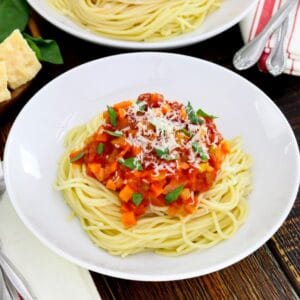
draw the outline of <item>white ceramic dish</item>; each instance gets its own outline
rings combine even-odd
[[[103,45],[115,47],[135,49],[163,49],[179,47],[190,45],[210,38],[228,29],[239,22],[250,10],[257,0],[225,0],[221,8],[209,16],[199,28],[193,32],[181,35],[175,38],[169,40],[149,43],[150,42],[136,42],[116,40],[103,37],[80,26],[68,18],[62,15],[50,5],[49,5],[47,0],[27,0],[30,5],[42,16],[51,23],[64,31],[81,39]]]
[[[45,244],[54,251],[73,262],[96,272],[127,279],[156,281],[181,279],[206,274],[226,267],[246,257],[266,242],[275,232],[285,219],[293,204],[298,187],[300,175],[299,150],[292,130],[281,112],[266,95],[253,85],[241,77],[230,71],[214,64],[190,57],[164,53],[133,53],[109,57],[93,61],[68,71],[45,86],[28,102],[17,118],[12,128],[5,148],[4,167],[7,189],[12,202],[19,216],[32,232]],[[225,241],[210,249],[175,258],[168,258],[149,253],[140,254],[124,258],[114,257],[102,250],[95,247],[81,228],[77,220],[66,221],[70,211],[64,202],[60,193],[53,190],[52,186],[57,174],[58,161],[64,150],[63,139],[69,129],[90,119],[97,113],[105,109],[107,104],[111,104],[124,99],[134,98],[142,92],[155,91],[163,93],[167,98],[185,101],[190,100],[195,107],[201,107],[207,111],[219,116],[217,122],[220,129],[226,138],[242,136],[244,140],[244,147],[253,157],[253,191],[249,199],[250,210],[248,219],[232,239]]]

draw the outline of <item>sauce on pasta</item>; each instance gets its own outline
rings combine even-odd
[[[117,193],[120,201],[121,219],[124,227],[130,227],[136,224],[139,217],[145,214],[152,206],[167,207],[167,213],[171,216],[184,216],[195,213],[199,203],[199,194],[208,191],[214,183],[223,162],[230,149],[228,144],[217,129],[214,120],[214,116],[209,115],[202,110],[195,111],[190,102],[185,106],[179,102],[166,100],[162,95],[154,93],[147,93],[139,96],[136,102],[124,101],[108,107],[103,114],[104,121],[94,133],[85,140],[85,146],[81,149],[73,149],[69,156],[70,162],[74,165],[84,165],[88,175],[96,179],[109,189]]]

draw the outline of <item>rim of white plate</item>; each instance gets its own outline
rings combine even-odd
[[[53,25],[71,35],[79,38],[86,41],[105,46],[108,46],[116,48],[120,48],[140,50],[149,50],[170,49],[182,47],[192,45],[199,42],[206,40],[215,36],[227,30],[241,21],[251,10],[255,4],[259,0],[254,0],[248,7],[234,18],[218,28],[198,35],[189,37],[185,39],[172,40],[171,39],[164,43],[158,42],[136,42],[112,39],[107,38],[96,34],[88,30],[78,31],[67,24],[48,13],[48,9],[46,9],[39,4],[37,0],[27,0],[31,7],[37,12],[45,19]],[[49,9],[52,9],[49,5]],[[73,23],[77,25],[74,21]]]
[[[45,245],[54,252],[72,262],[91,271],[110,276],[129,280],[146,281],[166,281],[187,279],[204,275],[221,270],[234,264],[247,257],[257,250],[271,238],[284,222],[292,208],[298,192],[300,181],[300,157],[299,146],[293,131],[289,123],[277,105],[261,90],[249,81],[236,73],[219,65],[197,58],[179,54],[155,52],[134,52],[132,53],[118,54],[90,61],[75,67],[63,73],[48,83],[31,98],[25,105],[17,117],[11,129],[5,146],[4,155],[4,176],[9,197],[18,215],[22,221],[33,234]],[[93,265],[75,257],[70,254],[65,252],[53,244],[35,229],[19,207],[17,203],[14,199],[16,198],[13,187],[10,181],[9,170],[9,166],[6,162],[9,155],[10,144],[13,139],[14,129],[18,120],[22,118],[23,112],[29,109],[38,99],[39,93],[57,80],[59,80],[73,71],[81,68],[87,65],[98,63],[98,61],[113,60],[117,57],[125,56],[140,55],[154,56],[158,55],[169,56],[176,56],[185,59],[197,61],[201,61],[201,63],[211,65],[215,68],[220,69],[245,82],[253,87],[260,93],[264,95],[267,102],[276,109],[283,119],[292,138],[293,145],[296,149],[298,153],[295,165],[297,172],[295,180],[295,184],[287,205],[285,209],[281,214],[277,221],[268,231],[268,233],[263,236],[254,244],[245,251],[233,257],[227,259],[223,262],[208,268],[198,271],[184,272],[179,274],[161,275],[157,274],[149,275],[145,275],[129,273],[125,271],[117,271],[106,268]]]

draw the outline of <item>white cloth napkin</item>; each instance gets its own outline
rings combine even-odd
[[[240,24],[242,35],[245,43],[251,40],[263,29],[270,19],[283,4],[291,0],[259,0],[256,5],[250,13]],[[285,42],[285,46],[287,61],[287,65],[284,73],[292,75],[296,75],[300,76],[300,0],[299,0],[289,16],[289,26],[287,36]],[[265,48],[264,53],[262,56],[259,64],[264,71],[265,67],[265,62],[274,44],[276,38],[274,34],[269,40]]]
[[[2,242],[2,250],[26,279],[32,290],[39,300],[100,300],[100,297],[89,272],[65,260],[54,253],[46,247],[25,227],[16,214],[6,192],[0,200],[0,238]]]

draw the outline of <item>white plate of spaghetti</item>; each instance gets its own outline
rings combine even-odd
[[[256,0],[176,0],[172,1],[166,0],[144,0],[140,1],[130,0],[116,0],[93,1],[87,0],[82,1],[64,0],[28,0],[29,4],[41,15],[50,22],[61,29],[75,36],[96,43],[116,47],[139,49],[157,49],[181,47],[202,41],[221,33],[239,22],[250,10]]]
[[[71,261],[96,272],[127,279],[156,281],[180,279],[203,275],[226,267],[244,258],[266,242],[276,231],[285,219],[293,204],[300,180],[300,167],[299,152],[295,137],[287,121],[279,110],[267,96],[249,82],[234,73],[214,64],[186,56],[163,53],[132,53],[103,58],[80,66],[60,76],[47,85],[28,102],[14,123],[7,142],[4,157],[5,177],[8,193],[19,216],[32,232],[51,249]]]

